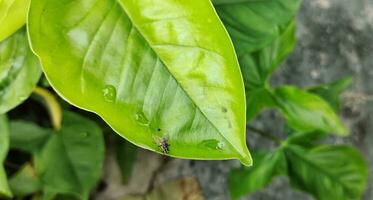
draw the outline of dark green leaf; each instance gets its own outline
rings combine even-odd
[[[0,114],[7,112],[28,98],[40,77],[41,71],[38,59],[30,50],[25,29],[22,29],[4,41],[0,42]]]
[[[220,17],[226,26],[235,45],[239,55],[248,54],[259,50],[269,45],[282,34],[282,27],[286,27],[289,22],[294,18],[301,4],[301,0],[264,0],[260,1],[246,0],[212,0]]]
[[[192,1],[162,0],[149,1],[143,0],[132,1],[120,0],[38,0],[31,3],[28,25],[33,49],[39,56],[43,65],[43,69],[52,86],[67,100],[74,105],[99,114],[117,132],[136,145],[160,153],[164,153],[158,144],[166,139],[171,145],[168,154],[176,157],[196,159],[239,159],[246,165],[251,165],[251,159],[246,146],[245,133],[245,96],[242,78],[234,49],[228,35],[209,0]]]
[[[43,185],[44,199],[48,200],[52,199],[59,194],[64,194],[73,195],[83,200],[88,199],[89,192],[99,179],[102,167],[104,154],[104,147],[103,136],[101,131],[96,124],[87,119],[72,113],[65,113],[61,130],[53,134],[47,142],[42,150],[36,154],[35,163],[38,174]]]
[[[42,187],[40,181],[37,176],[35,169],[29,164],[27,164],[24,166],[10,179],[9,184],[12,191],[16,197],[22,197],[30,195],[37,192],[41,190]]]
[[[339,135],[344,136],[348,135],[348,131],[341,121],[338,116],[330,106],[327,102],[320,97],[316,95],[291,86],[285,86],[275,89],[275,97],[280,108],[282,112],[285,116],[287,120],[289,125],[296,130],[302,132],[310,132],[318,130],[323,131],[327,133],[334,133]]]
[[[348,77],[341,79],[328,84],[326,84],[309,88],[308,91],[310,92],[318,95],[325,99],[332,107],[336,112],[340,112],[341,107],[340,100],[340,95],[351,85],[353,80],[352,77]]]
[[[310,148],[315,146],[317,142],[324,138],[327,134],[323,132],[319,131],[312,131],[314,132],[309,132],[303,133],[299,132],[295,132],[291,135],[289,137],[287,142],[291,144],[296,144],[301,146],[304,147]]]
[[[53,133],[53,131],[48,129],[42,128],[32,123],[24,121],[12,121],[10,124],[10,129],[11,133],[10,138],[10,144],[11,148],[13,148],[29,152],[36,152],[41,149],[48,139]]]
[[[274,107],[276,104],[275,100],[269,90],[265,88],[259,88],[257,89],[247,90],[247,95],[246,99],[247,103],[247,110],[246,112],[248,121],[252,119],[261,111],[266,108],[270,107]]]
[[[3,166],[3,162],[4,162],[7,156],[9,147],[9,128],[8,121],[5,115],[0,115],[0,197],[12,197],[12,193],[9,188],[6,173]]]
[[[231,195],[234,200],[244,195],[252,193],[267,186],[272,180],[274,176],[286,173],[286,164],[283,152],[281,150],[276,152],[267,152],[253,153],[254,166],[250,167],[243,167],[239,169],[232,170],[229,176],[229,186]]]
[[[1,0],[0,3],[0,42],[15,32],[25,24],[28,8],[31,1],[32,0]]]
[[[135,162],[137,151],[137,147],[130,143],[124,140],[118,140],[116,146],[116,154],[117,162],[121,171],[122,177],[122,182],[126,184],[128,180],[131,175],[133,167],[134,162]]]
[[[271,44],[258,51],[239,55],[239,59],[245,83],[245,87],[247,90],[256,89],[259,87],[267,87],[270,76],[273,72],[293,50],[295,46],[296,42],[295,33],[295,22],[293,19],[279,37],[274,40]]]
[[[368,167],[361,154],[356,150],[347,146],[324,146],[318,147],[308,150],[302,148],[298,146],[288,146],[286,149],[286,155],[288,162],[288,172],[293,186],[294,186],[311,194],[318,200],[345,200],[360,199],[367,185],[368,177]]]

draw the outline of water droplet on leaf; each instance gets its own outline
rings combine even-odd
[[[225,147],[225,143],[223,142],[219,142],[216,147],[216,149],[221,150]]]
[[[149,125],[149,121],[146,117],[144,113],[142,111],[138,111],[135,115],[135,118],[138,123],[143,126],[147,126]]]
[[[110,102],[114,102],[114,101],[116,97],[116,90],[114,86],[110,85],[106,85],[102,91],[103,91],[103,94],[106,101]]]

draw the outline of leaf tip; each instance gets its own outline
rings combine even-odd
[[[247,166],[245,167],[249,167],[253,165],[253,161],[251,156],[249,152],[247,152],[246,155],[242,156],[244,157],[239,158],[240,161],[242,165]]]

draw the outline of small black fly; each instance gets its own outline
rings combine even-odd
[[[171,145],[170,146],[169,142],[167,138],[161,138],[158,142],[158,147],[162,150],[163,154],[168,154],[170,150],[169,148]]]

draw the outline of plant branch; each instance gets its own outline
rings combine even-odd
[[[281,139],[265,131],[249,125],[247,125],[247,129],[253,132],[258,134],[259,135],[275,142],[278,144],[282,143],[281,142]]]
[[[47,108],[48,109],[52,124],[55,130],[59,130],[61,128],[62,118],[62,111],[61,107],[56,98],[51,92],[46,89],[40,87],[36,87],[33,92],[39,96],[43,99]]]

